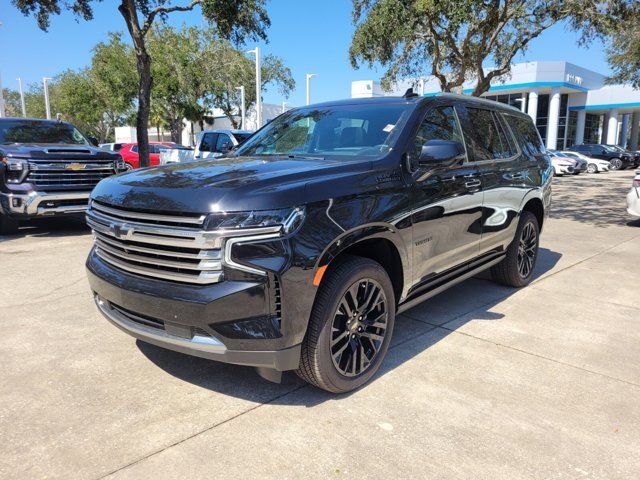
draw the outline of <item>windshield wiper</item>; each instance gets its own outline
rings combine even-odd
[[[296,154],[287,154],[286,156],[289,158],[293,158],[311,160],[325,160],[325,157],[317,156],[304,155]]]

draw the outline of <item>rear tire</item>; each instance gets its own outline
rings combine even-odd
[[[612,170],[620,170],[624,169],[624,166],[622,160],[618,158],[614,158],[610,160],[611,167],[609,168]]]
[[[18,232],[18,224],[17,220],[7,216],[0,214],[0,235],[9,235],[14,234]]]
[[[535,215],[528,211],[522,211],[514,239],[507,249],[507,253],[504,259],[499,263],[491,268],[491,273],[494,280],[502,285],[519,288],[528,285],[532,280],[537,258],[539,246],[539,227],[537,219]]]
[[[306,335],[302,345],[300,365],[296,373],[305,381],[329,392],[340,393],[351,391],[365,384],[378,370],[386,354],[392,335],[395,317],[395,300],[393,286],[384,268],[376,262],[366,258],[351,256],[346,256],[326,274],[321,283],[311,315]]]

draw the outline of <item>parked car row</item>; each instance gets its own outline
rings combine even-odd
[[[615,145],[595,144],[582,144],[570,147],[569,151],[580,153],[584,156],[594,160],[598,159],[610,162],[610,170],[622,170],[628,168],[632,168],[640,166],[640,152],[634,152],[626,150],[621,147]]]

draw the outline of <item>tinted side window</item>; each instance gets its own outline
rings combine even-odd
[[[214,152],[215,143],[217,139],[217,134],[213,134],[209,133],[210,134],[205,134],[203,135],[200,147],[200,151],[210,152]]]
[[[233,145],[233,143],[230,137],[226,134],[219,134],[218,137],[216,145],[216,152],[220,152],[222,151],[222,147],[227,143]]]
[[[461,131],[454,111],[452,107],[447,106],[445,107],[438,107],[429,111],[425,116],[416,135],[411,153],[414,158],[418,158],[421,152],[422,146],[430,140],[439,140],[454,141],[463,143]]]
[[[501,138],[501,133],[496,123],[492,111],[473,108],[467,108],[467,116],[469,123],[469,127],[465,133],[465,137],[467,141],[467,146],[473,153],[473,160],[478,161],[506,158],[510,156],[508,149],[504,147]]]
[[[137,153],[138,151],[138,147],[139,146],[135,145],[133,146],[132,146],[130,150],[132,151],[130,152]]]
[[[511,157],[518,154],[518,150],[514,139],[512,134],[503,117],[499,113],[494,112],[494,118],[496,119],[500,132],[500,138],[507,157]]]
[[[507,121],[519,142],[522,149],[530,155],[538,155],[546,153],[540,136],[532,121],[528,118],[507,114],[503,115]]]

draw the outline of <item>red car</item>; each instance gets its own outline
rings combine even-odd
[[[118,152],[126,164],[127,170],[132,170],[140,167],[139,162],[138,147],[138,143],[129,143],[124,145]],[[160,153],[163,149],[170,148],[181,147],[173,142],[150,142],[150,166],[155,166],[159,165],[160,157]]]

